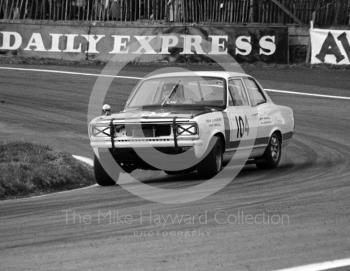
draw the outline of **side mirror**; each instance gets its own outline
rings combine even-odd
[[[102,110],[102,114],[106,116],[112,115],[111,114],[111,106],[107,104],[105,104],[104,106],[103,104]]]

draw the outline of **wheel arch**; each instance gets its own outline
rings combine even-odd
[[[272,128],[270,135],[269,134],[269,139],[270,139],[272,135],[276,133],[278,135],[282,145],[283,141],[282,143],[283,139],[283,136],[282,129],[278,128],[274,128],[273,130]]]
[[[217,137],[222,141],[223,149],[224,153],[226,149],[226,140],[224,134],[222,132],[218,132],[214,134],[212,138]]]

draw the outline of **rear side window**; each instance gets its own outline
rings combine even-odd
[[[262,104],[266,102],[266,99],[259,87],[254,80],[253,80],[249,78],[245,78],[244,80],[245,86],[246,84],[247,91],[251,101],[252,106],[256,106],[260,104]]]

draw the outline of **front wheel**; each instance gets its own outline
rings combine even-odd
[[[94,171],[96,182],[98,185],[103,186],[112,186],[116,184],[116,182],[110,177],[101,164],[99,160],[95,155],[94,157]]]
[[[199,163],[198,167],[197,168],[199,176],[205,178],[210,178],[214,176],[219,173],[222,169],[223,165],[223,153],[224,147],[222,141],[219,137],[214,137],[214,145],[212,149],[205,159]]]
[[[177,175],[181,175],[188,174],[194,171],[194,169],[192,168],[188,169],[187,169],[179,171],[169,171],[165,170],[164,172],[168,175],[172,176]]]
[[[274,133],[271,137],[268,145],[263,156],[260,158],[256,159],[256,166],[261,169],[272,169],[278,167],[279,164],[281,159],[282,153],[282,144],[280,135],[278,133]]]

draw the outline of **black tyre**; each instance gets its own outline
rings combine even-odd
[[[224,146],[221,139],[218,137],[214,137],[213,142],[214,140],[214,145],[211,151],[210,152],[205,159],[201,161],[197,167],[198,173],[200,177],[205,178],[210,178],[214,176],[220,172],[222,170],[223,166],[223,156]]]
[[[172,175],[170,176],[179,175],[188,174],[194,171],[194,169],[193,168],[189,169],[180,171],[163,171],[168,175]]]
[[[127,173],[131,173],[136,169],[132,166],[126,165],[123,165],[119,164],[119,165],[124,172]]]
[[[261,169],[272,169],[278,167],[279,164],[281,159],[282,153],[282,144],[280,135],[278,133],[274,133],[271,137],[268,145],[263,156],[260,158],[256,159],[256,166]]]
[[[116,183],[108,174],[104,169],[99,160],[95,155],[94,157],[94,171],[95,175],[96,183],[101,186],[112,186],[116,184]]]

